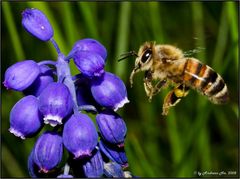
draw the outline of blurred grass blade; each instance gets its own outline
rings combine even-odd
[[[15,52],[17,57],[16,58],[17,61],[21,61],[21,60],[25,59],[24,51],[23,50],[20,39],[18,35],[18,32],[14,21],[13,18],[12,11],[11,13],[10,7],[8,2],[2,2],[2,4],[3,12],[6,23],[11,39],[12,43],[12,47],[14,48],[14,52]]]
[[[149,9],[152,9],[149,11],[150,15],[150,19],[152,27],[153,28],[151,28],[153,32],[154,40],[158,43],[164,43],[165,41],[164,42],[164,37],[162,29],[163,29],[162,26],[162,20],[160,15],[158,14],[160,14],[161,6],[159,2],[149,2],[148,5],[149,5]]]
[[[121,2],[120,15],[119,14],[120,19],[119,19],[117,36],[116,45],[116,57],[119,57],[121,53],[123,53],[127,51],[127,46],[129,43],[128,37],[129,37],[129,25],[131,21],[130,16],[131,3],[129,2]],[[125,70],[127,67],[127,63],[121,62],[123,63],[117,63],[117,60],[114,67],[114,69],[115,73],[123,79],[124,82],[126,79]]]
[[[215,45],[215,50],[212,63],[215,67],[216,66],[220,69],[225,60],[223,60],[224,55],[227,43],[226,44],[228,37],[228,30],[227,15],[226,6],[223,6],[221,15],[221,19],[220,23],[219,30],[217,38],[216,47]]]
[[[203,11],[202,2],[192,2],[192,10],[193,24],[194,34],[196,38],[197,36],[197,41],[195,43],[195,47],[199,47],[204,48],[206,47],[205,40],[204,28]],[[206,60],[206,56],[205,51],[202,51],[202,53],[198,53],[196,54],[197,58],[201,59],[202,62],[205,62]]]
[[[97,39],[99,38],[98,33],[98,29],[96,28],[97,24],[96,18],[94,17],[96,17],[96,13],[95,9],[92,8],[93,4],[94,5],[96,4],[93,2],[78,2],[79,11],[83,14],[83,18],[84,20],[85,26],[84,26],[87,31],[89,31],[89,33],[91,37],[91,38],[95,38]]]
[[[76,31],[77,29],[75,24],[73,15],[72,10],[73,12],[72,6],[74,5],[73,2],[62,2],[62,10],[63,8],[62,17],[62,21],[65,23],[63,27],[64,27],[67,41],[68,43],[67,42],[68,47],[67,51],[69,52],[71,48],[75,42],[77,40],[78,40]]]
[[[239,14],[237,17],[237,11],[236,4],[239,9],[239,2],[226,2],[227,4],[226,3],[227,8],[228,20],[230,28],[231,34],[230,34],[234,43],[236,43],[236,46],[234,48],[234,57],[236,65],[235,65],[237,69],[238,66],[238,52],[239,48],[237,44],[239,37],[239,31],[238,27],[239,21]]]

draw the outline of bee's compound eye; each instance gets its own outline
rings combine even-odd
[[[152,50],[151,49],[147,49],[149,50],[146,50],[141,59],[141,62],[144,63],[150,58],[152,54]]]

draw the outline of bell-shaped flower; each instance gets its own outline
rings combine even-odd
[[[47,173],[54,168],[61,162],[63,154],[63,146],[62,137],[56,132],[52,132],[48,131],[44,133],[38,138],[38,139],[34,147],[34,158],[33,156],[34,161],[38,166],[41,172],[46,173]]]
[[[43,122],[42,117],[38,109],[38,99],[34,96],[30,95],[23,98],[16,103],[13,107],[10,113],[10,126],[9,131],[14,134],[14,135],[23,139],[27,137],[31,137],[40,131],[40,130],[43,126]]]
[[[54,33],[51,25],[49,21],[43,12],[37,9],[32,8],[30,9],[25,9],[22,13],[22,24],[23,26],[30,34],[43,41],[47,41],[51,39],[53,37],[53,33]]]
[[[104,140],[110,143],[115,144],[121,145],[125,142],[124,141],[126,135],[127,129],[126,125],[124,121],[118,114],[111,110],[105,110],[101,112],[96,116],[96,121],[100,132]]]
[[[28,88],[23,91],[25,95],[30,95],[39,96],[43,90],[44,89],[45,89],[48,84],[53,82],[54,81],[53,77],[53,73],[52,69],[45,65],[40,65],[40,73],[38,77],[36,79]]]
[[[77,67],[83,75],[90,78],[94,77],[98,77],[102,75],[104,72],[105,61],[104,60],[100,55],[94,52],[86,51],[78,51],[74,54],[73,58],[75,63]]]
[[[22,91],[27,88],[33,83],[40,73],[40,68],[36,62],[32,60],[27,60],[19,62],[18,62],[14,64],[7,69],[5,73],[5,79],[3,83],[4,85],[7,89],[12,89],[18,91]]]
[[[55,126],[59,124],[62,124],[62,119],[67,116],[72,112],[73,104],[72,96],[71,95],[68,88],[62,83],[55,82],[51,82],[53,83],[48,84],[46,88],[42,91],[39,97],[39,108],[40,112],[44,115],[44,122],[45,124],[49,124],[54,127]]]
[[[127,157],[125,152],[124,147],[119,148],[118,146],[112,145],[107,144],[100,140],[99,145],[101,151],[111,160],[116,162],[122,166],[124,168],[128,167],[128,162]]]
[[[113,74],[109,72],[105,72],[102,76],[102,77],[92,79],[91,87],[91,91],[94,98],[101,106],[112,109],[115,111],[124,106],[124,104],[129,102],[128,98],[127,97],[127,91],[125,86],[123,82],[120,78]]]
[[[91,156],[93,150],[96,146],[98,141],[98,136],[97,131],[94,124],[90,118],[85,114],[79,113],[75,114],[73,114],[66,122],[64,125],[63,132],[63,141],[64,145],[67,149],[67,150],[73,154],[75,159],[78,158],[83,158],[89,156]]]
[[[86,163],[83,164],[83,169],[86,177],[89,178],[94,178],[101,177],[103,173],[103,160],[101,154],[99,150],[98,149],[94,155],[93,153],[93,156],[89,159],[88,159]]]
[[[93,52],[99,55],[106,61],[107,54],[107,50],[106,49],[101,43],[94,39],[88,38],[84,39],[82,39],[76,42],[73,47],[70,53],[71,54],[73,54],[78,51],[86,51]]]

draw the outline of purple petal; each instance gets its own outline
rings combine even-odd
[[[83,169],[86,177],[91,178],[101,177],[101,176],[103,173],[103,160],[100,152],[99,150],[83,165]]]
[[[105,72],[103,76],[100,78],[95,78],[92,80],[91,89],[92,94],[94,98],[101,106],[109,108],[114,110],[115,111],[124,106],[124,104],[129,102],[127,97],[127,93],[126,88],[124,84],[120,78],[113,74],[108,72]]]
[[[57,166],[61,161],[63,153],[63,147],[62,138],[58,133],[54,132],[45,132],[39,137],[35,145],[34,156],[34,161],[38,166],[42,172],[46,173],[50,170]]]
[[[104,72],[104,69],[105,63],[102,57],[96,53],[88,51],[77,51],[74,55],[73,60],[74,58],[74,62],[82,74],[88,77],[97,77],[101,76]]]
[[[42,92],[39,97],[39,108],[40,112],[44,115],[44,121],[47,125],[48,123],[53,127],[59,124],[62,124],[62,119],[68,115],[72,112],[73,104],[72,97],[68,89],[65,85],[61,83],[53,82],[48,85]]]
[[[12,89],[17,91],[21,91],[25,89],[31,85],[40,73],[40,68],[36,62],[32,60],[27,60],[19,62],[18,62],[14,64],[7,69],[5,73],[5,79],[3,83],[6,88],[8,89]]]
[[[86,156],[91,156],[92,154],[91,153],[97,144],[98,140],[98,135],[95,127],[93,122],[92,121],[86,114],[79,113],[77,114],[73,114],[67,121],[64,126],[63,133],[63,142],[68,151],[74,154],[75,158],[82,158]]]
[[[43,127],[43,123],[42,116],[39,111],[38,108],[38,99],[35,97],[30,95],[23,98],[16,103],[12,109],[10,113],[10,127],[9,131],[14,134],[14,135],[23,139],[27,138],[25,137],[30,137],[38,132]]]
[[[85,39],[83,39],[76,42],[73,47],[71,52],[69,52],[71,53],[69,54],[74,53],[77,51],[87,51],[91,52],[96,53],[101,56],[105,61],[107,56],[107,51],[106,49],[101,43],[94,39],[88,38]]]
[[[99,145],[101,151],[111,160],[116,162],[122,166],[124,168],[128,167],[128,162],[127,157],[125,151],[123,147],[120,148],[116,146],[107,144],[100,140]]]
[[[123,143],[126,135],[127,129],[126,125],[123,119],[116,113],[110,110],[104,110],[96,116],[96,121],[101,134],[104,140],[110,143],[117,144]]]
[[[47,18],[41,10],[35,9],[31,8],[33,9],[25,9],[22,13],[22,24],[25,29],[32,35],[43,41],[47,41],[50,40],[53,36],[53,30],[51,25]]]

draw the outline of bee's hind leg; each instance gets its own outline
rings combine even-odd
[[[189,87],[188,87],[183,84],[181,84],[179,85],[167,94],[167,95],[164,100],[163,109],[162,115],[167,115],[170,108],[174,106],[178,103],[180,102],[183,97],[187,96],[187,95],[189,92]]]

